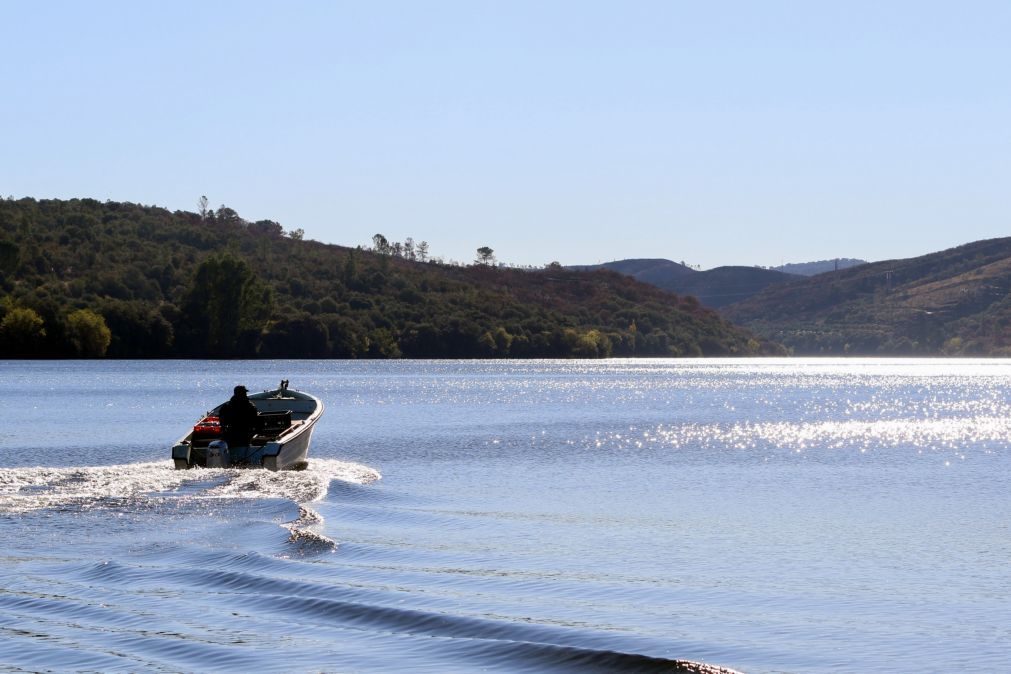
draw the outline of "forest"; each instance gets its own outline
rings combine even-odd
[[[555,262],[538,269],[513,269],[495,265],[491,247],[479,248],[473,265],[446,264],[428,257],[428,243],[391,242],[378,233],[369,246],[348,247],[305,240],[301,229],[287,231],[274,220],[247,221],[226,205],[210,210],[203,199],[197,212],[171,211],[155,206],[87,199],[47,200],[0,198],[0,358],[569,358],[750,355],[783,353],[782,348],[731,324],[697,302],[608,271],[585,273],[567,271]]]

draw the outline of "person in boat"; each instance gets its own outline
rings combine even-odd
[[[257,418],[257,407],[248,399],[246,386],[239,385],[234,388],[233,396],[219,408],[219,414],[223,438],[229,447],[248,447],[256,428]]]

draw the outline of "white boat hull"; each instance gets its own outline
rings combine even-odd
[[[316,422],[323,413],[324,405],[318,398],[305,393],[288,389],[285,382],[281,388],[248,396],[261,415],[290,414],[290,425],[274,434],[261,436],[254,435],[252,443],[246,447],[229,447],[219,438],[200,436],[193,430],[173,445],[172,456],[175,468],[244,466],[261,467],[272,470],[298,470],[307,466],[309,445]],[[215,415],[223,403],[210,411],[205,418]]]

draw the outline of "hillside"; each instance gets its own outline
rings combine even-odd
[[[868,263],[864,260],[851,258],[837,258],[837,259],[798,263],[790,263],[771,268],[773,269],[791,274],[806,276],[811,276],[823,273],[840,270]]]
[[[688,266],[665,259],[641,259],[637,258],[614,261],[595,265],[575,265],[566,267],[576,271],[595,271],[605,269],[636,278],[638,280],[657,285],[661,285],[656,281],[665,282],[671,279],[682,278],[699,273]]]
[[[778,340],[798,354],[828,354],[1011,355],[1011,297],[1011,237],[977,242],[916,258],[871,263],[770,288],[746,300],[723,308],[724,315],[768,338]]]
[[[712,308],[718,308],[749,297],[771,285],[783,283],[796,279],[795,275],[757,267],[725,266],[703,271],[699,271],[684,265],[664,259],[628,259],[595,265],[571,266],[572,270],[587,271],[606,269],[630,276],[638,280],[679,294],[695,296],[702,304]]]
[[[577,273],[556,267],[532,272],[478,265],[459,267],[408,259],[404,244],[384,245],[381,253],[301,240],[301,231],[287,232],[274,221],[247,222],[227,206],[197,214],[128,203],[69,200],[0,199],[0,357],[328,357],[351,358],[429,357],[433,358],[655,356],[750,354],[777,352],[688,297],[679,297],[613,272]]]

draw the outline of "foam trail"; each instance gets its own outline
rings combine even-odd
[[[360,464],[330,459],[311,460],[308,468],[300,471],[271,471],[252,469],[216,469],[228,473],[229,479],[208,492],[209,496],[262,498],[267,497],[285,498],[300,503],[307,503],[323,499],[327,495],[330,482],[337,480],[359,484],[366,484],[381,478],[379,472]]]
[[[127,501],[134,503],[185,494],[185,498],[283,498],[299,503],[313,502],[325,497],[331,482],[335,479],[364,485],[381,477],[377,471],[361,464],[325,459],[312,460],[306,470],[277,472],[255,469],[209,469],[175,470],[170,461],[90,467],[44,467],[0,469],[0,513],[24,513],[42,509],[72,507],[79,508],[116,507]]]
[[[302,505],[299,509],[299,518],[282,525],[290,531],[289,542],[297,546],[298,553],[304,555],[326,552],[334,552],[338,547],[338,543],[332,539],[314,530],[313,527],[322,525],[325,520],[319,513]]]

